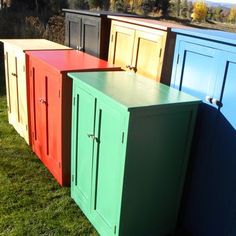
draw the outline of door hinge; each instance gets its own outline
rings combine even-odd
[[[61,168],[61,162],[58,163],[59,168]]]
[[[75,96],[73,99],[73,104],[75,107]]]
[[[74,175],[72,175],[72,182],[74,182]]]
[[[113,33],[111,37],[111,42],[113,42]]]
[[[162,48],[161,48],[159,53],[159,57],[161,57],[162,53]]]
[[[28,125],[26,125],[26,132],[28,129]]]
[[[23,72],[25,72],[25,66],[23,66]]]
[[[114,226],[114,234],[116,234],[116,226]]]
[[[122,143],[124,143],[124,132],[122,132]]]
[[[179,62],[179,55],[178,53],[177,60],[177,65]]]

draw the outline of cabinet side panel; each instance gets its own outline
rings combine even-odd
[[[175,46],[176,36],[174,33],[170,32],[168,32],[167,35],[164,53],[163,65],[161,73],[160,82],[166,84],[166,85],[170,85],[171,76],[173,61]]]
[[[3,92],[5,87],[5,72],[4,61],[6,64],[6,62],[4,51],[4,45],[1,41],[0,44],[0,92]],[[5,63],[5,67],[6,65]]]
[[[120,231],[120,235],[165,235],[174,231],[176,226],[178,212],[188,157],[189,146],[191,141],[193,124],[195,119],[195,109],[187,106],[186,108],[168,109],[156,113],[143,115],[131,116],[128,138],[123,193]]]
[[[61,102],[62,116],[62,146],[62,164],[63,162],[62,169],[62,174],[63,178],[62,179],[63,183],[61,184],[68,186],[70,185],[71,161],[71,123],[72,103],[72,80],[63,75],[62,80]]]
[[[107,18],[102,18],[101,21],[101,31],[100,38],[101,36],[100,45],[100,58],[106,60],[108,60],[109,41],[110,35],[111,24],[111,20]]]

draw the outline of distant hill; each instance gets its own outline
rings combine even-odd
[[[229,3],[226,2],[225,4],[224,2],[220,3],[212,1],[206,1],[208,0],[205,1],[207,5],[209,5],[213,7],[220,7],[218,6],[225,8],[230,8],[233,6],[231,5],[236,5],[236,1],[235,0],[235,4]],[[195,2],[195,0],[191,0],[189,1]]]

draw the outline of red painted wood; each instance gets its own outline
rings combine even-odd
[[[73,50],[67,51],[64,50],[60,51],[30,51],[26,52],[27,74],[28,91],[29,123],[30,139],[33,150],[39,158],[49,170],[61,186],[68,186],[70,183],[70,160],[71,156],[70,152],[71,136],[71,117],[72,95],[72,80],[66,77],[66,72],[77,71],[89,71],[120,70],[120,68],[107,63],[107,62],[89,55],[85,53]]]
[[[28,55],[32,57],[30,58],[36,58],[39,60],[43,61],[43,63],[48,65],[53,70],[55,70],[61,73],[61,72],[76,71],[87,71],[110,70],[112,67],[114,71],[114,66],[110,64],[104,60],[99,60],[95,57],[83,52],[75,50],[60,50],[54,51],[50,50],[50,51],[46,50],[48,51],[26,51],[27,56]]]

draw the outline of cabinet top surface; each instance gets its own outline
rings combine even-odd
[[[188,35],[189,36],[202,38],[204,39],[218,41],[224,43],[232,44],[236,45],[236,35],[235,33],[227,32],[216,30],[198,29],[191,28],[187,29],[185,29],[173,28],[172,31],[177,33],[180,34]]]
[[[190,27],[178,24],[176,24],[169,22],[163,21],[159,21],[152,19],[145,19],[133,17],[132,18],[128,17],[118,16],[109,15],[108,18],[110,18],[114,20],[125,22],[142,26],[145,26],[157,29],[166,30],[166,31],[171,29],[172,28],[190,28]]]
[[[72,49],[68,47],[51,41],[43,39],[1,39],[0,41],[4,43],[4,45],[16,48],[18,48],[24,51],[27,50],[36,50],[49,49],[47,50],[56,49],[64,49],[62,50],[68,49]]]
[[[138,18],[140,16],[129,14],[121,13],[117,12],[105,11],[89,10],[85,10],[69,9],[62,9],[62,11],[70,13],[80,14],[82,15],[99,16],[106,16],[110,15],[119,16],[136,17]],[[143,18],[141,15],[140,18]]]
[[[36,59],[47,65],[60,72],[79,71],[84,71],[105,70],[115,70],[121,68],[116,66],[115,66],[105,61],[95,57],[83,52],[81,52],[77,50],[46,50],[44,51],[26,51],[26,54],[31,58]]]
[[[137,75],[133,73],[131,74],[127,72],[94,72],[92,73],[69,73],[68,76],[75,80],[73,83],[77,83],[81,84],[89,89],[95,90],[99,94],[105,95],[114,100],[122,105],[127,109],[141,107],[146,107],[158,105],[165,105],[187,103],[197,103],[201,101],[194,97],[162,84],[145,78]]]

